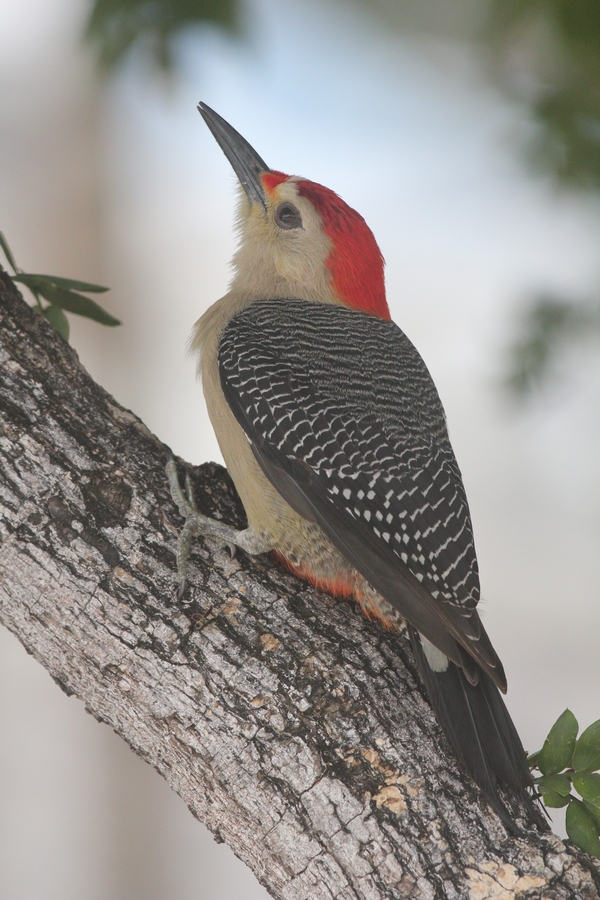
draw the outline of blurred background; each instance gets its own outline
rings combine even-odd
[[[229,165],[195,110],[202,98],[245,135],[269,165],[325,183],[365,216],[386,256],[388,294],[393,317],[422,352],[441,394],[472,510],[482,578],[484,621],[509,673],[508,705],[528,750],[538,749],[552,722],[569,705],[584,728],[600,716],[600,352],[600,206],[600,17],[592,0],[419,0],[96,0],[0,0],[0,223],[21,269],[110,285],[100,302],[124,323],[114,330],[71,315],[71,341],[90,373],[180,455],[195,463],[220,457],[185,345],[195,319],[227,289],[236,183]],[[83,704],[63,693],[5,630],[0,633],[0,896],[5,900],[257,900],[268,896],[227,847],[217,845],[163,781],[107,728],[84,714]],[[564,834],[559,810],[554,828]]]

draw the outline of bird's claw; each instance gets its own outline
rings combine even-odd
[[[188,507],[191,513],[199,514],[196,503],[192,484],[191,479],[189,472],[186,472],[185,482],[186,486],[186,496]]]
[[[175,460],[172,455],[168,455],[166,465],[166,471],[172,498],[185,522],[178,536],[177,551],[177,567],[179,578],[179,585],[177,593],[178,602],[182,600],[187,584],[187,574],[189,554],[193,537],[201,535],[217,544],[219,548],[228,547],[232,559],[236,554],[236,539],[242,534],[229,526],[208,517],[199,512],[195,499],[191,478],[188,471],[185,475],[185,490],[181,485]]]

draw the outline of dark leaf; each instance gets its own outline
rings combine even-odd
[[[521,98],[530,106],[538,126],[532,133],[530,157],[533,163],[551,172],[558,181],[588,189],[597,189],[600,185],[600,18],[597,0],[492,0],[488,15],[487,36],[498,49],[503,47],[506,73],[514,63],[515,44],[527,58],[522,85],[543,84],[543,89],[532,93],[529,86]],[[531,36],[534,32],[541,36],[540,26],[546,32],[545,54],[532,50]],[[551,67],[547,63],[547,53],[554,59]]]
[[[540,791],[544,803],[547,807],[554,808],[560,808],[566,806],[571,800],[571,796],[564,796],[548,787],[540,784]]]
[[[153,60],[162,69],[171,69],[173,57],[172,48],[173,39],[183,31],[205,23],[210,23],[232,31],[238,27],[238,0],[96,0],[87,26],[86,37],[96,45],[100,65],[107,69],[116,66],[135,43],[142,43],[145,48],[150,50]]]
[[[68,289],[93,293],[106,292],[109,288],[89,283],[61,277],[38,274],[20,273],[16,280],[21,282],[29,286],[34,286],[41,283],[49,283],[56,286]]]
[[[590,303],[567,301],[550,295],[537,297],[523,312],[518,326],[520,335],[509,349],[506,385],[514,394],[524,396],[530,393],[535,387],[543,384],[555,370],[554,363],[560,358],[560,351],[566,347],[569,340],[581,339],[598,329],[598,311]]]
[[[545,775],[558,773],[570,765],[577,738],[578,726],[577,720],[571,711],[566,709],[552,727],[539,754],[537,765],[541,772]]]
[[[91,319],[107,326],[116,326],[122,323],[108,313],[93,300],[75,292],[66,290],[48,282],[40,282],[35,285],[34,289],[53,305],[57,306],[65,310]]]
[[[18,272],[18,268],[15,261],[7,241],[3,233],[0,230],[0,245],[8,261],[14,272]]]
[[[570,839],[578,846],[585,851],[596,858],[600,858],[600,840],[595,821],[589,813],[584,804],[574,798],[568,807],[566,815],[566,829]]]
[[[70,328],[68,320],[61,308],[50,304],[43,312],[44,317],[48,320],[54,329],[67,341],[69,340]]]
[[[571,791],[571,783],[569,777],[562,775],[555,774],[551,775],[545,775],[535,781],[539,787],[541,791],[542,788],[548,788],[564,796],[568,796]]]
[[[586,800],[584,800],[584,805],[590,815],[594,821],[597,829],[600,834],[600,808]]]
[[[600,769],[600,720],[597,720],[584,731],[577,742],[573,756],[573,767],[579,772],[591,772]]]

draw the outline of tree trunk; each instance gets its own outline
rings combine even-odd
[[[367,621],[352,604],[336,601],[294,578],[267,557],[250,559],[199,540],[192,551],[188,595],[178,604],[175,550],[180,517],[170,498],[164,471],[165,448],[142,423],[90,379],[71,348],[22,300],[7,277],[0,274],[0,617],[64,690],[79,697],[96,718],[109,724],[133,749],[161,773],[197,816],[247,864],[273,897],[291,900],[410,898],[578,898],[600,898],[600,865],[555,836],[532,833],[513,839],[455,765],[424,696],[406,640]],[[225,471],[212,463],[190,470],[200,510],[242,527],[243,510]]]

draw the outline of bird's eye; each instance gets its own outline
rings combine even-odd
[[[302,227],[302,220],[298,209],[290,203],[282,203],[277,209],[275,213],[275,222],[280,228],[288,230]]]

